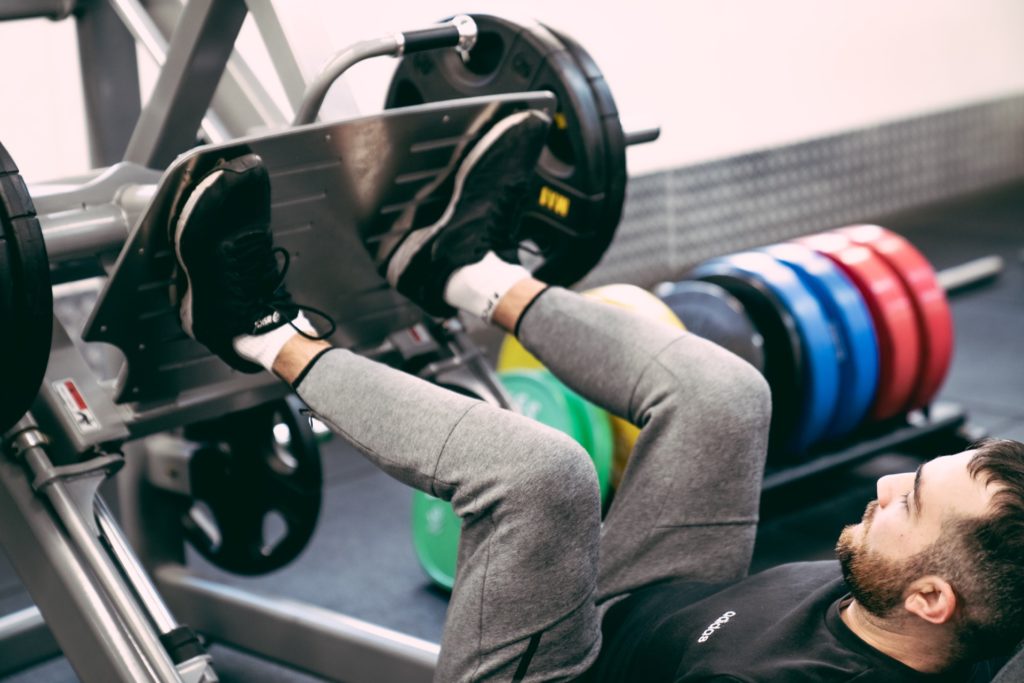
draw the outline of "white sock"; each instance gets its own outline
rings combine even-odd
[[[260,335],[243,335],[236,337],[233,341],[233,349],[242,357],[260,365],[270,371],[281,350],[288,341],[298,334],[295,327],[311,335],[316,335],[316,330],[301,311],[291,324],[286,324]]]
[[[458,309],[479,317],[489,323],[494,310],[500,300],[514,284],[532,276],[523,266],[504,261],[493,252],[489,251],[482,260],[462,267],[453,272],[445,286],[444,297],[445,302]]]

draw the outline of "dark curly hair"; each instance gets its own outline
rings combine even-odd
[[[986,439],[971,447],[975,452],[967,467],[971,477],[1000,488],[993,497],[990,512],[982,517],[960,519],[951,523],[951,533],[944,534],[942,554],[961,607],[957,616],[964,656],[979,659],[1011,652],[1024,638],[1024,444],[1013,440]]]

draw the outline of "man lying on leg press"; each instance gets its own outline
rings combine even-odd
[[[839,561],[784,565],[749,577],[770,414],[769,388],[752,366],[705,340],[539,282],[515,262],[505,226],[514,221],[550,121],[541,113],[523,111],[496,123],[460,162],[449,207],[435,225],[411,232],[382,265],[391,284],[434,316],[464,311],[506,328],[574,391],[642,428],[621,486],[602,526],[596,476],[585,451],[565,435],[519,415],[451,392],[323,341],[286,291],[269,227],[270,180],[258,157],[250,155],[223,162],[200,181],[171,227],[180,270],[188,285],[180,304],[183,329],[234,367],[251,373],[268,369],[290,384],[317,415],[392,477],[450,502],[463,521],[457,578],[450,603],[436,676],[438,681],[938,681],[961,675],[966,662],[1013,648],[1024,623],[1024,444],[1003,440],[930,461],[913,473],[883,477],[861,523],[844,529],[838,544]]]

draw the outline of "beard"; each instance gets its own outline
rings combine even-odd
[[[881,618],[889,618],[896,614],[904,600],[905,591],[914,580],[922,576],[924,567],[930,564],[930,547],[904,560],[896,560],[885,557],[865,547],[864,541],[877,508],[877,501],[873,501],[866,509],[863,521],[863,533],[857,538],[857,526],[848,526],[843,529],[836,546],[836,553],[840,563],[845,581],[851,593],[861,607],[874,616]]]

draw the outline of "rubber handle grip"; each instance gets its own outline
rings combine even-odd
[[[403,33],[404,41],[404,50],[407,53],[449,47],[454,47],[459,44],[460,34],[457,26],[449,25],[418,30]]]

